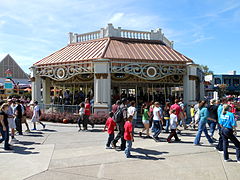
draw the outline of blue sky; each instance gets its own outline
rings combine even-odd
[[[240,73],[240,7],[240,0],[0,0],[0,60],[9,53],[26,72],[29,72],[29,67],[35,62],[55,51],[67,45],[68,39],[68,32],[72,32],[83,33],[97,30],[111,22],[116,27],[120,26],[125,29],[144,30],[148,31],[152,29],[161,28],[167,38],[175,42],[174,47],[175,49],[192,59],[197,63],[207,65],[216,73],[226,73],[232,70],[236,70]]]

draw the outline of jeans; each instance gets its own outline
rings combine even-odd
[[[199,120],[198,130],[195,140],[194,139],[194,144],[199,144],[200,142],[200,140],[202,132],[204,132],[204,133],[206,137],[209,142],[209,143],[213,143],[213,141],[209,135],[206,127],[206,122],[200,121]]]
[[[213,137],[217,123],[213,121],[208,120],[208,124],[210,128],[210,132],[209,130],[210,133],[210,136]]]
[[[18,131],[19,135],[22,135],[22,125],[21,118],[17,118],[16,116],[15,120],[16,126],[16,130]]]
[[[131,156],[130,151],[132,147],[132,141],[130,140],[125,141],[127,142],[127,145],[125,149],[125,153],[126,157],[127,157]]]
[[[165,130],[168,134],[169,131],[170,121],[170,119],[165,119],[166,123],[166,127]]]
[[[118,133],[114,140],[112,141],[115,146],[116,144],[117,143],[120,138],[121,140],[121,147],[120,145],[121,150],[124,150],[126,147],[126,140],[124,138],[124,126],[125,122],[122,121],[122,122],[117,123]]]
[[[176,129],[171,129],[171,132],[167,139],[168,142],[172,140],[170,139],[173,137],[176,139],[174,140],[179,140],[178,135],[177,137]]]
[[[156,139],[161,132],[162,128],[161,122],[158,120],[153,120],[153,125],[152,130],[154,134],[153,135],[154,139],[155,137]]]
[[[219,135],[219,139],[218,143],[216,147],[217,150],[222,151],[223,151],[223,144],[222,131],[221,127],[218,123]]]
[[[240,161],[240,143],[237,138],[233,135],[233,130],[228,128],[222,128],[222,132],[223,144],[224,158],[225,160],[229,159],[229,155],[228,150],[229,144],[228,140],[229,138],[234,145],[235,145],[236,149],[236,156],[238,161]]]
[[[109,135],[108,140],[106,146],[106,147],[110,147],[110,145],[114,138],[114,133],[110,134]]]
[[[6,126],[6,131],[3,131],[3,127],[0,127],[0,132],[2,136],[2,140],[1,138],[0,142],[2,142],[4,141],[4,149],[10,148],[9,147],[9,128],[10,127]]]

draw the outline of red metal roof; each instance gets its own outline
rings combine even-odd
[[[38,66],[45,65],[58,64],[75,63],[88,60],[104,58],[105,59],[119,60],[142,61],[159,61],[167,63],[182,63],[184,64],[188,62],[192,62],[193,61],[175,50],[165,45],[161,41],[143,40],[132,39],[120,38],[104,38],[100,39],[93,40],[77,43],[70,44],[67,46],[46,57],[34,64]]]

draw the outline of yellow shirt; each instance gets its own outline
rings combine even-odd
[[[191,117],[194,117],[194,108],[191,108],[190,111]]]

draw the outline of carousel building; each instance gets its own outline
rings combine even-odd
[[[94,99],[94,112],[96,113],[108,111],[114,101],[122,97],[133,99],[138,103],[154,100],[160,100],[165,101],[175,97],[183,97],[185,103],[190,104],[195,103],[198,99],[203,99],[204,93],[203,74],[201,68],[189,58],[173,49],[173,42],[168,40],[161,31],[161,28],[151,32],[127,30],[119,28],[114,28],[112,24],[108,24],[108,26],[97,31],[83,34],[69,33],[69,44],[61,49],[35,63],[31,68],[32,92],[32,96],[34,100],[43,101],[44,104],[51,104],[50,92],[53,91],[55,97],[57,90],[63,91],[67,89],[73,94],[80,90]]]

